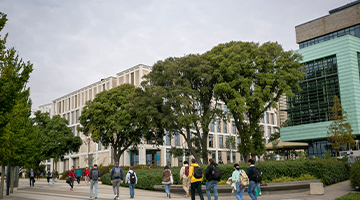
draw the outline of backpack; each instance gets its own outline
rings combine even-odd
[[[246,173],[244,172],[246,171],[241,170],[240,177],[241,181],[241,185],[244,186],[248,186],[249,184],[249,179]]]
[[[94,169],[92,172],[92,177],[91,175],[92,180],[97,181],[99,176],[99,170],[98,169]]]
[[[188,176],[189,174],[189,166],[186,166],[185,169],[185,175]]]
[[[136,182],[136,177],[134,172],[130,173],[132,172],[129,172],[130,176],[130,178],[129,179],[131,184],[135,184]]]
[[[252,180],[256,182],[260,182],[262,179],[262,174],[260,170],[256,167],[254,166],[253,168],[252,166],[253,172]]]
[[[211,173],[212,179],[219,181],[220,181],[220,180],[222,176],[220,169],[214,165],[212,167],[212,175]]]
[[[114,174],[112,175],[116,178],[119,178],[121,175],[121,171],[120,167],[115,167],[114,170]]]
[[[47,173],[47,177],[50,177],[51,176],[51,172],[49,170]]]
[[[202,176],[202,169],[199,167],[194,167],[194,177],[197,179],[202,178],[203,174]]]

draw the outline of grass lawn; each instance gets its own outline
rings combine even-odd
[[[360,193],[350,193],[346,195],[336,199],[334,200],[356,200],[360,199]]]

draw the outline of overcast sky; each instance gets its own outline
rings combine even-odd
[[[286,51],[299,49],[295,39],[295,26],[322,16],[327,15],[329,10],[347,4],[351,0],[225,0],[221,1],[215,0],[85,0],[0,0],[0,12],[7,14],[8,21],[4,29],[0,34],[2,38],[8,32],[7,47],[15,47],[21,58],[32,63],[34,67],[29,83],[33,109],[37,109],[39,105],[50,103],[57,98],[107,77],[139,64],[152,65],[159,60],[163,60],[169,57],[177,57],[192,53],[204,53],[220,43],[232,41],[253,41],[261,43],[269,41],[281,43]]]

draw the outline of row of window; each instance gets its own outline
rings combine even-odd
[[[64,118],[68,120],[68,125],[73,125],[71,124],[79,123],[79,110],[74,111],[76,112],[73,111],[69,113],[65,114],[63,114],[63,118]]]
[[[354,26],[339,30],[325,35],[315,38],[299,43],[299,47],[300,49],[316,44],[320,43],[346,35],[352,35],[360,38],[360,24]]]

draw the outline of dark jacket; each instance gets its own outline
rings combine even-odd
[[[253,181],[253,178],[252,180],[253,176],[253,170],[252,166],[253,166],[255,165],[251,165],[247,170],[247,175],[249,179],[249,181]]]
[[[206,169],[205,174],[207,182],[208,181],[214,181],[212,180],[220,181],[220,178],[219,180],[213,179],[212,173],[213,169],[213,167],[215,167],[218,165],[214,162],[212,162]]]
[[[116,179],[124,180],[123,179],[123,170],[117,165],[113,167],[111,171],[110,176],[111,180]],[[115,172],[115,168],[120,168],[120,177],[113,177],[113,176]]]

